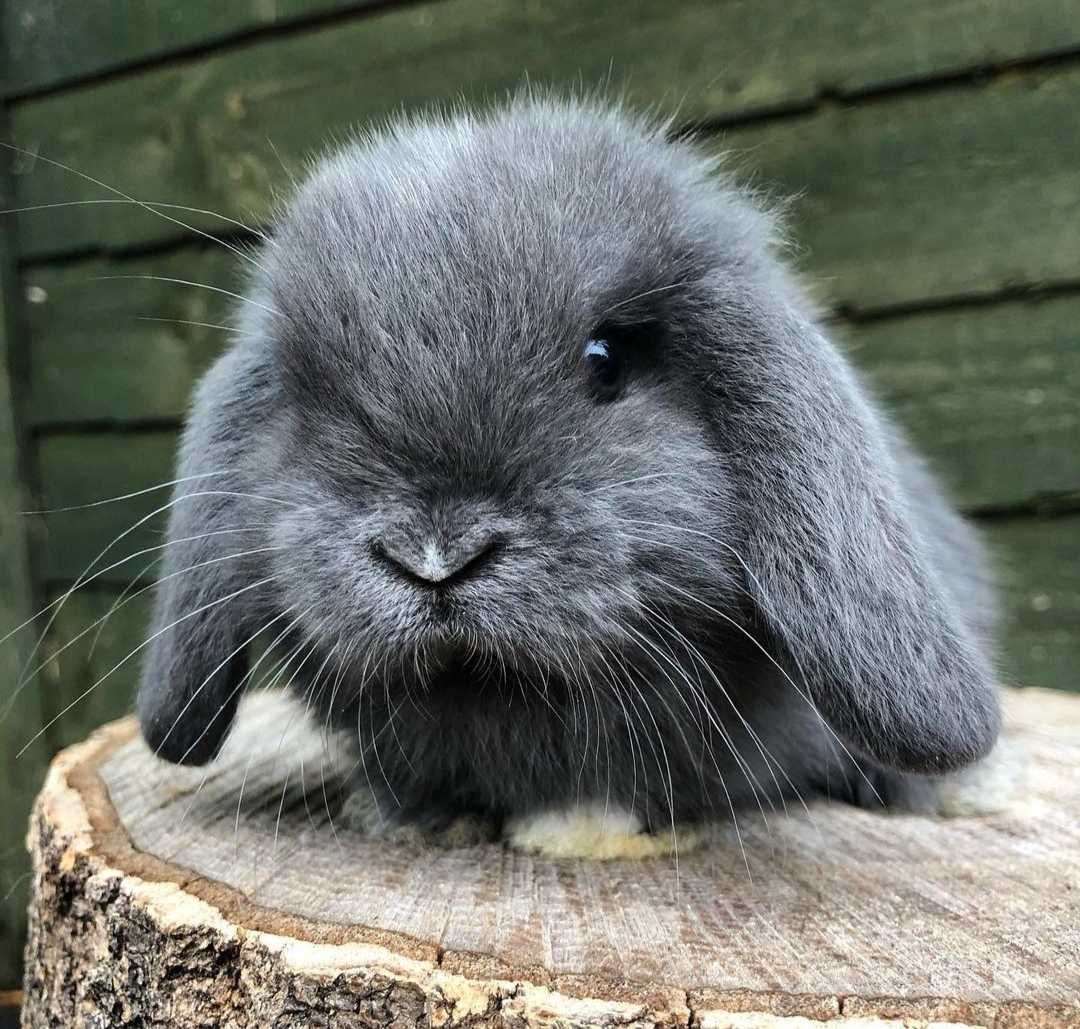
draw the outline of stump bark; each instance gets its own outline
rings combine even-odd
[[[36,806],[28,838],[34,862],[23,1023],[27,1029],[150,1027],[569,1026],[789,1027],[798,1029],[833,1023],[861,1028],[941,1023],[1005,1027],[1080,1026],[1080,697],[1027,689],[1006,697],[1008,734],[1027,749],[1031,763],[1023,797],[1006,813],[982,818],[943,820],[868,812],[831,804],[741,820],[698,851],[680,858],[606,862],[532,857],[494,844],[445,850],[372,840],[340,824],[345,759],[277,693],[248,697],[223,756],[207,770],[166,767],[147,753],[130,719],[112,724],[56,758]]]

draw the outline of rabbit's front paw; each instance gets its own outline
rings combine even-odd
[[[694,827],[682,826],[657,832],[649,832],[637,816],[620,808],[594,804],[548,809],[510,819],[505,828],[505,840],[511,848],[549,857],[582,857],[603,860],[626,858],[662,857],[692,850],[701,842],[701,831]]]
[[[1021,745],[1002,736],[987,756],[971,766],[942,778],[937,787],[937,814],[947,817],[957,817],[996,814],[1008,809],[1022,794],[1027,774],[1027,753]]]

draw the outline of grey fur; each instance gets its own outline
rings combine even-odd
[[[271,635],[303,615],[283,646],[311,643],[296,686],[319,711],[356,735],[368,783],[392,819],[439,822],[465,810],[499,817],[581,799],[612,798],[651,826],[722,815],[799,791],[919,805],[938,774],[973,763],[995,742],[1000,718],[987,647],[992,605],[978,545],[824,333],[780,260],[775,220],[688,143],[666,141],[662,128],[592,104],[523,99],[487,114],[404,123],[324,160],[278,220],[240,319],[244,333],[202,381],[187,424],[178,475],[220,474],[180,484],[168,531],[173,541],[224,528],[249,529],[171,545],[165,575],[199,564],[158,587],[155,631],[233,591],[246,591],[163,632],[150,647],[137,704],[145,737],[169,760],[202,763],[216,754],[234,714],[247,637],[272,618]],[[596,324],[635,326],[626,389],[617,401],[597,402],[580,355]],[[455,577],[437,588],[415,578],[426,567]],[[236,560],[227,555],[264,546],[278,549]]]

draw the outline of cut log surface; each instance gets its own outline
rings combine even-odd
[[[24,1027],[135,1027],[584,1026],[811,1027],[825,1023],[867,1028],[949,1023],[967,1026],[1080,1026],[1080,697],[1034,689],[1007,693],[1007,732],[1030,756],[1023,796],[1003,815],[947,820],[873,813],[832,803],[750,818],[681,858],[606,862],[534,857],[493,844],[451,849],[364,838],[340,818],[349,758],[278,693],[254,694],[246,700],[227,748],[210,769],[179,769],[154,760],[129,719],[109,725],[56,759],[36,807],[29,838],[35,865],[23,1021]]]

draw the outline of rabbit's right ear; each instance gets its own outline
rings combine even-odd
[[[200,765],[216,756],[232,723],[236,711],[247,666],[242,630],[237,610],[230,611],[230,601],[218,602],[245,588],[236,572],[228,570],[229,560],[217,561],[212,552],[222,548],[183,544],[173,544],[163,579],[158,583],[154,617],[137,699],[137,712],[143,737],[155,754],[174,763]]]
[[[198,388],[181,447],[161,575],[156,586],[155,607],[136,705],[142,733],[150,748],[169,762],[202,765],[217,754],[233,721],[247,673],[246,644],[258,611],[260,582],[255,554],[264,554],[266,511],[252,515],[244,499],[252,493],[240,470],[258,444],[259,434],[252,429],[268,407],[243,353],[237,348],[223,355]]]
[[[230,558],[243,534],[213,534],[221,504],[208,504],[199,492],[217,492],[211,484],[201,489],[176,491],[162,576],[158,583],[154,614],[136,702],[139,726],[147,743],[156,755],[179,764],[204,764],[218,753],[237,711],[247,664],[244,640],[245,581],[242,561]]]
[[[858,751],[889,767],[918,772],[940,772],[972,762],[991,748],[999,728],[999,702],[991,671],[979,644],[944,587],[908,507],[885,430],[840,354],[807,317],[779,302],[749,310],[745,297],[729,296],[719,301],[714,324],[727,326],[709,343],[708,406],[718,442],[737,472],[735,485],[742,495],[746,539],[740,542],[751,594],[763,619],[813,703],[840,737]]]

